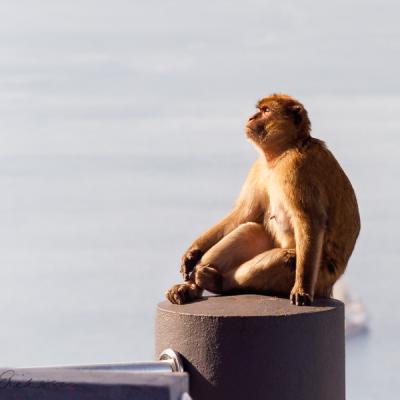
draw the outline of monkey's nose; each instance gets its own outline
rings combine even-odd
[[[260,112],[256,112],[256,113],[249,117],[247,123],[248,121],[248,123],[257,118],[260,116]]]

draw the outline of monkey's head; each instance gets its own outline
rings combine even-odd
[[[311,125],[307,112],[301,103],[287,95],[283,94],[274,94],[260,100],[256,106],[258,111],[248,119],[245,130],[247,137],[265,152],[274,152],[275,154],[285,150],[299,141],[309,136]]]

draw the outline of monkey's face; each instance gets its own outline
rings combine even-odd
[[[264,98],[257,103],[257,107],[258,111],[248,119],[245,130],[247,137],[253,141],[256,145],[266,151],[271,150],[283,150],[294,143],[299,139],[309,135],[310,124],[307,113],[301,103],[286,95],[279,94],[275,94]]]

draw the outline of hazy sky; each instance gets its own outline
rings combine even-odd
[[[149,151],[163,127],[171,132],[203,128],[240,126],[257,99],[268,92],[285,91],[302,99],[311,99],[320,96],[336,96],[348,99],[357,96],[396,96],[400,91],[399,67],[400,41],[399,7],[396,1],[215,1],[209,2],[187,1],[17,1],[1,1],[0,13],[0,154],[129,153]]]

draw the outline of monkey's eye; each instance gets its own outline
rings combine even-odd
[[[270,111],[269,107],[266,107],[261,110],[265,113],[269,113]]]

